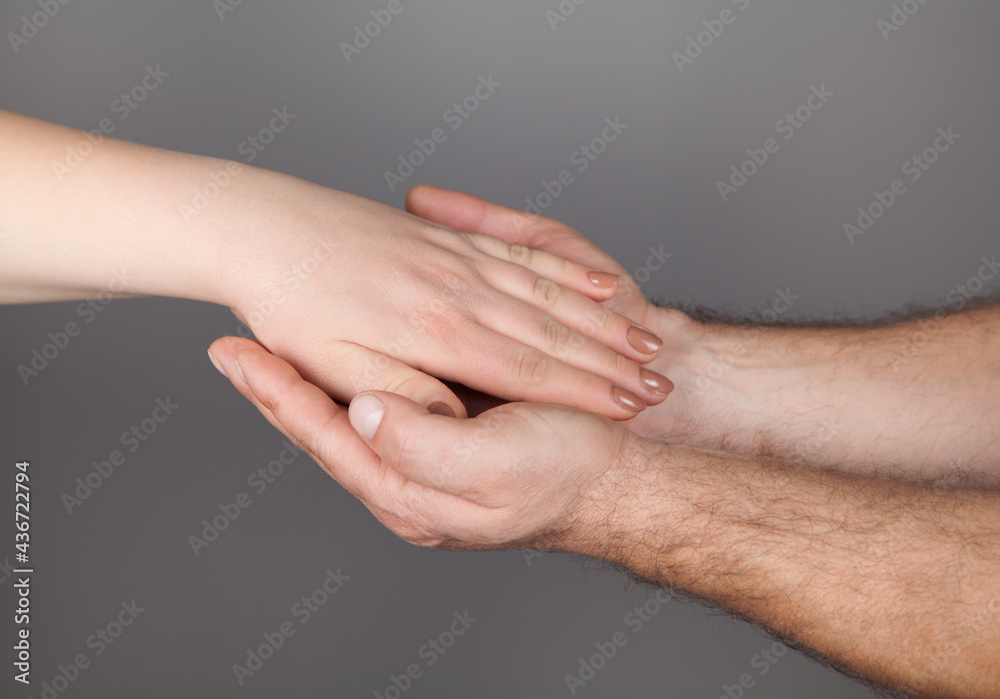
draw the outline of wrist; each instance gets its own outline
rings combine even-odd
[[[338,199],[347,195],[281,173],[241,165],[217,209],[198,224],[213,229],[217,238],[219,264],[210,283],[213,301],[230,306],[248,320],[251,327],[260,328],[274,311],[307,285],[315,272],[323,265],[330,265],[337,241],[334,232],[339,225],[338,218],[348,205]]]
[[[670,528],[668,523],[674,508],[674,491],[663,486],[669,475],[664,472],[674,463],[672,452],[683,449],[640,437],[624,429],[622,442],[611,465],[581,498],[583,504],[574,518],[572,527],[560,540],[555,548],[621,565],[639,573],[645,566],[651,537],[658,540]]]
[[[805,392],[802,387],[814,384],[835,361],[829,338],[814,330],[754,325],[730,325],[699,322],[673,309],[656,309],[652,329],[667,340],[664,349],[652,368],[670,378],[677,387],[667,401],[644,412],[629,426],[642,436],[701,447],[725,449],[741,453],[755,453],[778,437],[772,428],[787,421],[789,412],[800,409]]]

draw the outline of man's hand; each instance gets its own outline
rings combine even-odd
[[[363,393],[352,401],[349,414],[317,387],[303,380],[289,364],[247,339],[224,338],[213,344],[209,354],[240,392],[258,407],[269,421],[298,444],[397,535],[416,545],[463,549],[516,548],[571,548],[571,543],[589,538],[600,517],[604,476],[619,460],[630,433],[615,422],[561,405],[508,403],[466,421],[429,413],[427,409],[400,395],[382,392]]]
[[[678,310],[659,308],[647,302],[624,269],[574,230],[555,220],[510,209],[473,196],[423,186],[412,189],[406,204],[410,212],[460,230],[502,237],[506,242],[531,247],[621,275],[618,294],[604,304],[645,326],[664,339],[663,349],[648,368],[671,379],[676,388],[668,401],[651,408],[625,424],[642,437],[751,455],[766,455],[843,470],[867,473],[901,470],[920,479],[1000,473],[1000,306],[958,313],[951,307],[928,319],[879,327],[819,328],[769,327],[764,324],[727,325],[696,322]]]
[[[288,364],[247,340],[224,338],[209,351],[221,369],[273,424],[292,438],[399,536],[418,545],[461,549],[522,548],[558,549],[619,563],[650,580],[682,588],[752,618],[866,676],[922,697],[980,698],[1000,693],[1000,605],[995,594],[1000,585],[1000,498],[996,492],[948,490],[793,465],[769,458],[755,458],[640,439],[619,424],[558,405],[506,404],[467,421],[433,414],[408,399],[389,393],[362,393],[345,412],[318,388],[302,380]]]

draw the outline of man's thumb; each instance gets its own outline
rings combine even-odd
[[[442,424],[447,416],[443,416],[404,396],[394,393],[379,391],[367,391],[356,396],[351,402],[349,408],[349,419],[356,432],[379,451],[383,448],[392,448],[394,443],[410,430],[424,430],[425,442],[431,444],[440,433]]]
[[[371,391],[357,395],[349,405],[349,419],[354,429],[380,457],[384,463],[408,479],[427,486],[448,490],[452,484],[441,481],[454,471],[448,461],[450,456],[447,446],[460,441],[466,420],[458,420],[434,414],[420,404],[397,394],[378,391]]]

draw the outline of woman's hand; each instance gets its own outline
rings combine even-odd
[[[549,253],[579,264],[584,268],[601,269],[619,276],[617,294],[603,301],[603,306],[649,329],[664,340],[662,351],[644,368],[678,380],[677,388],[669,401],[643,412],[629,422],[628,427],[641,436],[671,441],[681,437],[688,439],[717,422],[715,414],[706,414],[697,398],[697,387],[684,380],[689,376],[686,368],[694,351],[694,339],[704,335],[705,327],[678,310],[658,307],[648,301],[632,278],[619,263],[572,228],[557,220],[512,209],[468,194],[419,185],[410,191],[406,204],[407,210],[420,217],[457,230],[496,237],[511,245],[518,245]],[[664,390],[672,391],[675,385],[669,381]],[[704,417],[705,426],[691,424]],[[714,441],[703,439],[707,445],[715,445]]]
[[[395,391],[442,411],[465,415],[462,404],[435,376],[511,401],[560,402],[615,419],[627,419],[667,397],[671,382],[641,366],[655,357],[661,340],[599,302],[613,298],[618,288],[617,276],[541,251],[509,244],[493,236],[459,232],[378,203],[274,173],[254,171],[226,193],[226,204],[239,206],[242,218],[224,244],[230,252],[224,283],[233,292],[234,310],[267,349],[290,362],[305,378],[345,404],[363,390]]]
[[[392,390],[442,412],[464,415],[464,406],[436,376],[508,399],[563,402],[617,419],[627,419],[665,398],[666,380],[640,368],[657,354],[659,340],[598,303],[616,295],[616,276],[483,235],[461,233],[380,204],[288,176],[235,163],[139,146],[0,111],[0,152],[6,165],[0,173],[0,230],[5,250],[0,258],[0,304],[118,296],[161,295],[209,301],[232,307],[264,344],[337,399],[346,402],[362,390]]]

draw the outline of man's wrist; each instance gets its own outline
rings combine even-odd
[[[994,308],[884,326],[833,328],[714,324],[675,321],[676,313],[656,315],[650,327],[668,341],[652,368],[670,378],[677,388],[665,403],[648,409],[628,426],[644,437],[749,455],[769,455],[791,461],[866,473],[903,468],[920,477],[938,477],[954,468],[996,471],[995,446],[1000,439],[994,417],[1000,410],[991,384],[997,353],[992,352],[998,315]],[[978,406],[979,413],[964,420],[941,420],[942,411],[957,401]]]
[[[845,360],[843,348],[852,345],[847,335],[858,331],[763,326],[759,324],[734,325],[698,322],[672,309],[658,309],[652,329],[668,339],[655,369],[669,377],[677,387],[666,403],[649,409],[629,426],[645,437],[752,455],[793,443],[823,441],[825,435],[818,433],[819,414],[798,421],[812,410],[821,413],[832,395],[829,390],[814,391],[832,384]]]
[[[656,546],[665,545],[676,500],[676,491],[663,489],[665,466],[671,462],[673,451],[685,452],[687,447],[676,447],[640,437],[626,430],[616,459],[597,482],[582,496],[580,509],[571,526],[558,542],[558,549],[622,565],[636,572],[645,570],[650,560],[650,536],[657,538]]]

